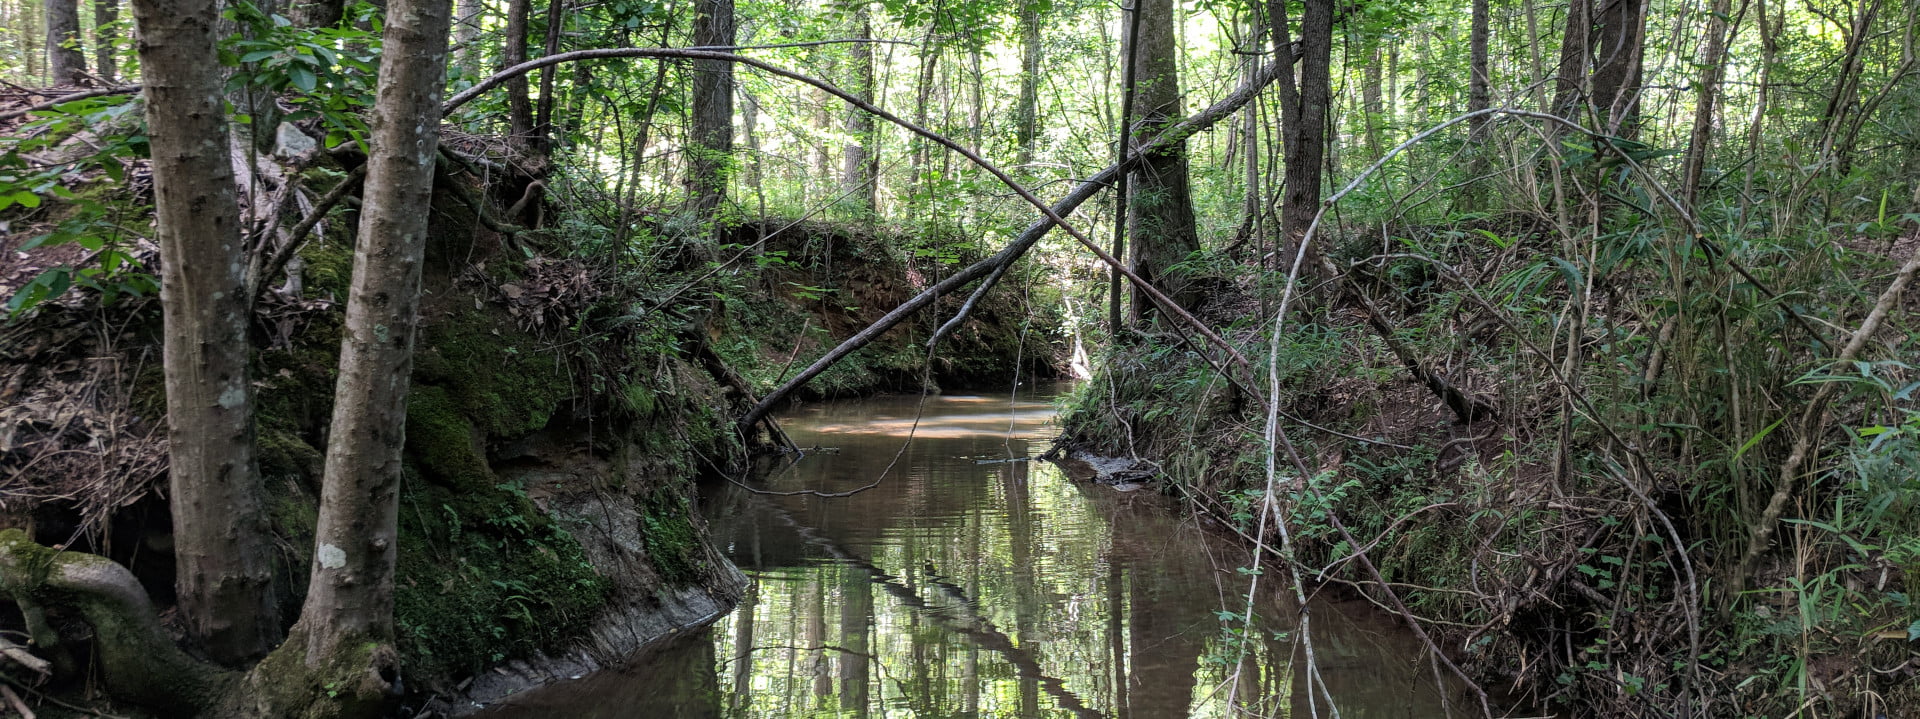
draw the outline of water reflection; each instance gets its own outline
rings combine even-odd
[[[1254,633],[1222,622],[1220,613],[1245,611],[1245,551],[1193,526],[1157,497],[1073,482],[1052,464],[1027,461],[1051,434],[1046,401],[991,396],[883,399],[817,405],[782,420],[798,445],[835,448],[774,472],[756,485],[771,490],[847,491],[886,477],[876,488],[849,497],[771,496],[720,483],[702,500],[717,541],[756,582],[737,611],[704,632],[635,660],[630,667],[524,695],[493,711],[490,716],[658,717],[1116,717],[1308,716],[1304,679],[1295,673],[1294,611],[1273,579],[1263,582]],[[1432,669],[1413,642],[1372,612],[1322,602],[1313,607],[1319,669],[1344,718],[1445,716]]]

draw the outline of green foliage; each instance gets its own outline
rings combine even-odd
[[[221,62],[236,69],[228,76],[229,93],[244,89],[274,95],[284,93],[297,108],[282,119],[291,123],[316,119],[324,134],[324,144],[328,149],[351,141],[365,151],[366,122],[363,118],[372,98],[380,48],[381,16],[375,12],[365,13],[371,29],[362,31],[349,24],[325,28],[300,28],[279,14],[267,14],[251,2],[237,2],[226,7],[225,18],[240,25],[244,31],[221,44]],[[236,122],[251,123],[250,108],[237,108]],[[260,132],[271,132],[271,128],[256,128]]]
[[[76,286],[94,291],[105,306],[124,296],[148,296],[158,292],[157,280],[132,253],[131,234],[121,225],[137,217],[139,209],[99,187],[88,187],[103,180],[115,184],[125,182],[127,166],[147,153],[147,140],[139,124],[139,103],[126,96],[109,96],[62,103],[43,111],[8,138],[0,139],[0,217],[14,215],[22,220],[32,215],[54,215],[49,231],[28,237],[12,249],[26,251],[72,244],[88,252],[86,265],[63,265],[47,269],[15,292],[5,305],[9,317],[16,317]],[[47,155],[69,159],[47,163]]]

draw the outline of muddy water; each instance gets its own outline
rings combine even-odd
[[[1251,632],[1225,614],[1246,612],[1248,552],[1197,526],[1160,497],[1076,481],[1054,464],[1028,460],[1047,446],[1053,413],[1048,399],[997,395],[877,399],[813,405],[782,420],[797,444],[827,448],[751,481],[762,492],[843,492],[876,485],[846,498],[756,493],[726,482],[707,487],[702,502],[718,543],[756,582],[740,608],[716,624],[610,671],[521,695],[485,714],[500,717],[1119,717],[1310,716],[1293,606],[1277,572],[1262,579]],[[1319,675],[1343,718],[1439,716],[1448,714],[1432,665],[1412,639],[1371,608],[1317,601],[1312,606]]]

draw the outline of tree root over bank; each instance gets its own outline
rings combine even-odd
[[[115,697],[159,711],[166,716],[196,716],[217,719],[271,717],[375,717],[388,706],[398,684],[398,657],[391,647],[370,641],[346,644],[332,656],[311,656],[302,629],[296,625],[288,641],[249,671],[240,672],[195,659],[179,649],[162,627],[148,594],[128,569],[102,556],[54,549],[34,542],[21,529],[0,530],[0,596],[18,602],[28,616],[39,615],[45,606],[73,610],[93,630],[94,660],[108,689]],[[56,650],[60,638],[43,623],[35,621],[34,638],[43,650]]]

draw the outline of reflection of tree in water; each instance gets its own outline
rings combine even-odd
[[[722,661],[712,688],[726,687],[728,715],[734,719],[856,717],[1126,718],[1226,716],[1231,692],[1250,716],[1307,716],[1303,683],[1291,674],[1294,643],[1287,637],[1293,612],[1275,583],[1264,583],[1248,660],[1229,691],[1240,646],[1225,639],[1215,610],[1243,610],[1246,580],[1231,569],[1246,562],[1246,551],[1185,523],[1156,496],[1072,483],[1053,465],[1020,461],[976,464],[975,459],[1025,453],[1026,441],[985,435],[915,439],[899,470],[871,491],[839,499],[761,496],[724,484],[703,506],[719,544],[758,580],[758,591],[709,635]],[[1430,675],[1395,628],[1377,619],[1354,624],[1337,607],[1319,606],[1315,624],[1326,681],[1342,701],[1343,718],[1421,715],[1415,698]],[[766,484],[773,489],[843,490],[869,483],[900,448],[900,438],[877,435],[821,436],[804,421],[788,423],[798,443],[841,447],[838,455],[814,455]],[[1005,400],[939,411],[989,413]],[[1000,419],[957,418],[948,425],[1007,425]],[[712,714],[697,701],[669,717]],[[652,669],[632,680],[643,686],[666,680]],[[713,676],[714,647],[709,647],[705,672]],[[822,421],[849,421],[827,412]]]

